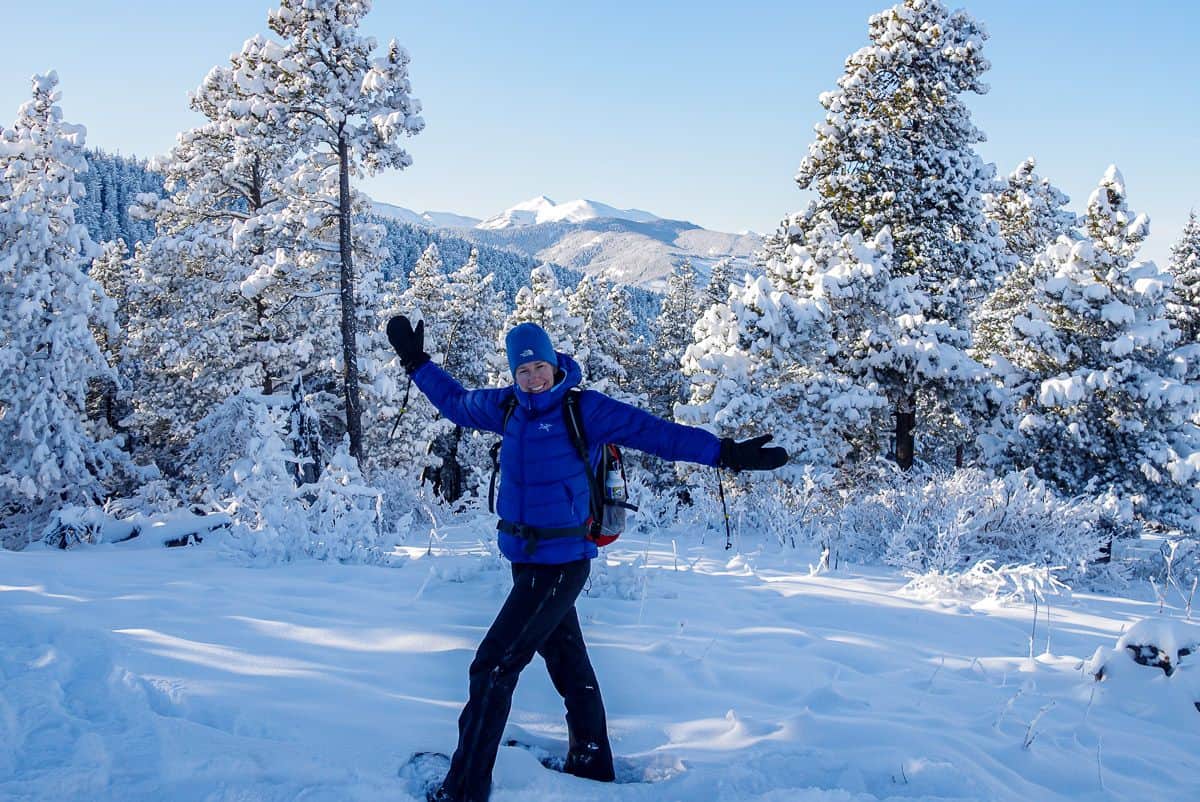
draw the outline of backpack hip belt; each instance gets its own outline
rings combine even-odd
[[[544,540],[567,538],[578,538],[587,536],[589,532],[589,527],[585,525],[559,528],[536,527],[510,522],[502,519],[497,522],[497,530],[520,538],[525,541],[524,550],[527,555],[532,555],[536,550],[538,543]]]

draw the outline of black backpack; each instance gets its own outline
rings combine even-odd
[[[628,488],[620,450],[615,444],[605,443],[599,471],[594,473],[591,468],[586,437],[579,407],[580,390],[572,388],[564,398],[563,412],[568,433],[574,447],[584,464],[589,483],[590,503],[590,515],[586,523],[588,539],[600,546],[606,546],[618,539],[624,530],[628,511],[637,511],[638,507],[627,502]],[[498,441],[491,447],[492,473],[489,490],[489,511],[494,513],[496,481],[499,471],[499,452],[502,441]],[[517,405],[517,400],[514,394],[505,402],[505,413],[501,429],[504,431]]]

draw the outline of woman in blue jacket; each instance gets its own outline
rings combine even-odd
[[[504,388],[467,390],[433,362],[424,350],[422,322],[415,327],[402,315],[389,321],[387,334],[409,376],[443,416],[458,425],[501,434],[501,484],[497,502],[499,547],[512,564],[513,588],[478,649],[469,671],[469,699],[459,719],[459,739],[445,780],[431,799],[440,802],[487,802],[491,776],[519,674],[537,653],[543,656],[553,684],[565,701],[569,746],[564,771],[603,782],[615,779],[602,699],[574,607],[598,551],[585,526],[590,514],[589,475],[568,433],[563,412],[564,397],[582,381],[580,366],[569,356],[555,352],[547,333],[534,323],[520,323],[506,335],[506,352],[516,385]],[[721,440],[705,430],[673,423],[595,391],[582,391],[578,405],[594,466],[599,463],[601,444],[611,443],[644,451],[670,461],[685,461],[737,470],[779,468],[788,460],[785,449],[764,447],[770,434],[746,441]]]

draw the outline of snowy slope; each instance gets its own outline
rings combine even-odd
[[[372,210],[377,214],[383,217],[399,220],[403,222],[427,227],[440,228],[470,228],[479,223],[479,219],[450,212],[435,212],[427,211],[419,214],[411,210],[391,204],[376,201],[372,201]]]
[[[703,277],[719,259],[731,258],[739,270],[756,271],[752,255],[762,247],[762,238],[754,234],[741,235],[710,231],[687,222],[659,219],[645,223],[612,218],[595,218],[576,223],[546,223],[489,230],[479,229],[461,231],[462,236],[490,247],[512,249],[544,262],[550,262],[591,274],[607,273],[624,282],[655,290],[664,289],[666,277],[674,265],[688,258]]]
[[[598,562],[580,612],[606,699],[614,748],[654,783],[601,785],[547,772],[524,750],[500,750],[493,801],[866,802],[883,799],[1030,800],[1173,798],[1196,784],[1200,713],[1192,708],[1200,665],[1185,663],[1170,677],[1126,659],[1110,680],[1097,685],[1083,668],[1098,647],[1113,647],[1128,622],[1149,617],[1179,624],[1177,610],[1158,616],[1156,605],[1100,596],[1053,599],[1049,630],[1043,618],[1029,659],[1031,609],[918,600],[899,593],[905,580],[885,570],[864,569],[809,576],[810,554],[762,549],[743,555],[724,551],[717,536],[702,545],[693,531],[660,533],[652,542],[624,539]],[[472,652],[510,585],[505,565],[494,554],[490,521],[481,519],[413,537],[407,559],[390,568],[304,563],[253,569],[224,558],[211,541],[189,550],[102,546],[65,553],[40,549],[0,555],[0,800],[411,800],[396,769],[413,750],[451,750]],[[556,744],[566,738],[560,703],[539,660],[521,677],[508,735]]]

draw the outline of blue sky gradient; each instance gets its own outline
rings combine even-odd
[[[683,219],[717,230],[769,230],[807,200],[791,180],[823,114],[816,97],[834,87],[846,57],[867,42],[867,16],[886,7],[885,2],[626,2],[405,2],[377,0],[364,29],[383,43],[394,36],[411,52],[414,93],[422,101],[428,129],[408,143],[415,162],[411,169],[370,179],[361,186],[376,198],[418,210],[444,210],[485,217],[540,193],[561,202],[581,197]],[[1139,4],[1074,0],[978,0],[963,5],[989,29],[990,93],[968,99],[976,123],[988,136],[979,153],[1005,174],[1029,154],[1038,157],[1040,172],[1069,194],[1078,212],[1110,162],[1122,168],[1134,208],[1152,216],[1152,235],[1143,256],[1164,261],[1191,208],[1200,208],[1200,55],[1193,39],[1200,28],[1200,4],[1153,0]],[[4,8],[5,47],[0,49],[0,121],[11,122],[35,72],[58,70],[67,120],[88,126],[90,145],[145,157],[169,151],[176,133],[199,121],[187,107],[187,93],[252,35],[266,32],[267,0],[215,0],[194,4],[141,0],[42,0]]]

